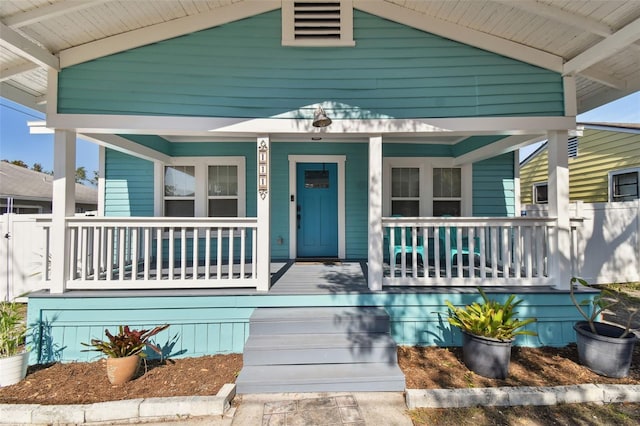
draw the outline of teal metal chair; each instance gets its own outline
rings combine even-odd
[[[458,253],[468,256],[472,254],[475,256],[480,256],[479,237],[474,237],[474,242],[473,253],[470,252],[469,247],[469,237],[462,237],[462,243],[461,247],[458,247],[457,234],[457,227],[450,227],[450,238],[449,236],[450,245],[449,249],[452,262],[457,260]],[[445,228],[441,227],[439,231],[439,236],[441,252],[441,255],[444,256],[444,250],[446,250],[445,239]]]
[[[397,263],[397,257],[402,254],[402,229],[406,228],[405,233],[405,254],[412,254],[414,249],[412,243],[411,227],[405,227],[398,226],[394,228],[394,233],[393,252],[394,262]],[[422,236],[418,235],[415,250],[416,254],[420,256],[423,263],[425,262],[425,257],[423,240]],[[401,217],[403,216],[395,215],[392,217]]]

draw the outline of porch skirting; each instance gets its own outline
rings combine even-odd
[[[33,331],[29,343],[32,348],[30,364],[58,361],[84,361],[96,359],[96,353],[83,351],[82,342],[88,342],[93,338],[103,338],[105,329],[115,330],[118,325],[147,328],[167,323],[171,325],[167,330],[156,336],[155,341],[162,349],[165,357],[176,358],[228,353],[242,353],[249,333],[249,318],[256,307],[338,307],[361,306],[385,308],[391,318],[391,336],[400,345],[441,346],[460,346],[461,336],[457,329],[452,329],[447,321],[447,311],[444,301],[449,300],[456,305],[464,305],[480,299],[475,289],[465,288],[392,288],[382,292],[370,292],[365,288],[362,292],[330,290],[320,294],[279,294],[237,290],[235,294],[209,290],[88,291],[71,291],[63,294],[35,293],[28,298],[28,322]],[[524,346],[564,346],[576,340],[572,326],[579,318],[567,292],[546,288],[492,288],[487,290],[491,297],[505,298],[513,292],[525,301],[518,308],[519,317],[536,317],[539,321],[528,327],[538,333],[537,337],[519,336],[514,344]],[[580,297],[592,297],[594,293],[583,293]]]

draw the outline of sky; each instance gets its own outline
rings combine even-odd
[[[31,167],[35,163],[40,163],[45,171],[53,171],[53,134],[39,134],[33,135],[29,133],[28,121],[44,120],[44,114],[0,97],[0,160],[21,160]],[[76,168],[81,166],[85,167],[88,179],[93,177],[93,172],[99,170],[98,159],[98,145],[78,139],[76,146],[77,150],[76,157]]]
[[[30,167],[35,163],[40,163],[45,171],[53,171],[53,135],[49,134],[30,135],[27,121],[44,120],[44,114],[22,106],[0,97],[0,160],[22,160]],[[599,122],[640,123],[640,91],[585,113],[579,115],[576,121]],[[89,178],[93,177],[93,171],[98,171],[98,145],[78,139],[77,144],[77,167],[84,166]],[[520,159],[524,158],[537,148],[538,143],[524,148],[520,153]]]

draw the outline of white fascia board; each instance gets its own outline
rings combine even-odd
[[[8,68],[0,69],[0,82],[7,80],[17,75],[34,70],[35,69],[39,68],[39,65],[32,62],[28,62],[12,67]]]
[[[640,39],[640,17],[634,21],[600,42],[586,50],[564,64],[563,71],[563,75],[572,75],[580,72],[624,49],[633,43]]]
[[[443,21],[407,8],[379,0],[354,0],[354,8],[427,32],[451,39],[468,45],[473,46],[533,65],[557,72],[562,72],[563,58],[531,47],[475,30]]]
[[[70,0],[68,1],[62,1],[40,7],[21,13],[16,14],[6,18],[3,20],[6,25],[13,28],[18,28],[41,22],[50,19],[72,12],[88,8],[112,0],[92,0],[74,1]]]
[[[280,8],[281,0],[246,0],[242,2],[216,8],[211,11],[158,24],[123,33],[67,49],[59,52],[61,68],[63,68],[134,48],[158,42],[246,18]]]
[[[17,88],[5,82],[0,82],[0,95],[5,98],[22,105],[30,108],[44,113],[44,106],[37,102],[38,97]]]
[[[210,117],[138,116],[75,114],[47,114],[47,126],[51,128],[74,129],[82,133],[177,135],[193,135],[200,136],[205,132],[213,137],[254,137],[259,134],[302,135],[365,135],[378,134],[413,137],[423,134],[430,136],[443,135],[447,136],[489,134],[527,134],[557,130],[575,129],[575,118],[570,116],[550,117],[492,117],[405,119],[334,120],[331,126],[320,129],[312,127],[311,120],[301,119],[280,119],[268,118],[262,119]]]
[[[95,134],[77,133],[77,137],[97,144],[101,147],[107,147],[131,155],[153,161],[159,161],[165,163],[170,162],[171,157],[117,135],[107,134]],[[45,121],[28,121],[29,134],[53,134],[54,130],[47,127]]]
[[[78,137],[105,147],[119,151],[140,158],[155,162],[161,162],[167,164],[171,161],[171,157],[162,153],[124,138],[116,135],[92,134],[83,133],[78,135]]]
[[[516,135],[508,136],[500,140],[455,158],[454,161],[454,165],[459,166],[459,165],[470,164],[510,152],[514,151],[528,145],[545,140],[548,136],[545,134],[541,134],[537,135]]]
[[[48,51],[22,36],[12,29],[0,22],[0,44],[12,52],[41,66],[54,69],[59,69],[60,65],[59,59]]]

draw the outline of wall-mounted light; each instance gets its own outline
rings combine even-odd
[[[318,106],[318,107],[314,113],[314,118],[312,124],[315,127],[320,127],[320,128],[329,126],[332,122],[332,120],[327,116],[325,112],[321,106]]]

